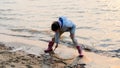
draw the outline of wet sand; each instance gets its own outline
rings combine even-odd
[[[42,41],[35,41],[22,38],[12,38],[11,36],[11,40],[5,39],[3,34],[0,38],[4,38],[1,42],[0,45],[0,68],[11,68],[9,67],[16,68],[42,68],[42,59],[41,54],[44,54],[44,49],[48,48],[47,47],[47,43]],[[86,64],[85,68],[101,68],[102,65],[102,68],[119,68],[120,66],[120,59],[115,57],[109,57],[102,54],[98,54],[88,51],[86,51],[84,50],[85,59],[81,60],[81,62],[86,63]],[[78,54],[76,49],[75,48],[71,48],[66,46],[64,46],[60,44],[58,48],[56,49],[55,53],[59,55],[60,57],[65,58],[76,57]],[[53,64],[53,67],[58,68],[64,68],[64,67],[63,63],[56,63],[58,64]],[[6,36],[6,38],[10,38],[10,36]],[[70,62],[66,61],[67,63],[71,63],[72,59]]]
[[[40,68],[41,63],[40,62],[40,57],[38,56],[32,55],[34,54],[28,54],[23,51],[9,52],[11,49],[10,47],[7,47],[1,44],[0,45],[0,68]]]

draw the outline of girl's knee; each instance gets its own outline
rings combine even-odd
[[[70,38],[73,39],[74,39],[74,34],[70,34]]]

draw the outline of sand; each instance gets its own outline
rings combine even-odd
[[[44,49],[48,48],[47,47],[47,42],[34,40],[27,39],[16,37],[18,38],[13,38],[10,36],[1,35],[0,37],[3,38],[0,43],[0,68],[45,68],[42,63],[43,61],[43,57],[40,56],[43,54],[44,54]],[[119,58],[106,56],[102,54],[99,54],[83,50],[84,55],[85,55],[84,59],[83,59],[79,62],[85,63],[86,63],[86,64],[85,68],[120,68],[120,60]],[[56,55],[57,54],[64,59],[70,58],[73,57],[75,58],[78,54],[76,49],[75,48],[71,48],[66,46],[62,44],[60,44],[58,48],[55,51]],[[53,63],[51,67],[45,67],[48,68],[64,68],[65,64],[61,63],[63,62],[59,62],[57,63]],[[72,60],[66,61],[67,64],[71,63],[73,59]],[[6,39],[8,38],[11,38],[11,40]]]

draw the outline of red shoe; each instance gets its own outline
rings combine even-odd
[[[52,46],[53,48],[54,42],[52,41],[50,41],[48,45],[48,48],[45,50],[44,51],[45,53],[49,53],[49,52],[53,51]]]
[[[80,58],[84,57],[84,55],[79,55]]]
[[[85,55],[82,55],[82,48],[80,46],[76,46],[77,49],[79,54],[79,57],[83,57]]]
[[[46,53],[48,53],[53,51],[53,49],[48,49],[43,51]]]

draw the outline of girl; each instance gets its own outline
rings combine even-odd
[[[50,42],[49,41],[48,47],[45,51],[45,53],[47,53],[54,50],[52,48],[55,42],[56,44],[56,49],[58,46],[59,40],[61,35],[65,32],[70,32],[70,37],[72,40],[78,51],[79,55],[79,57],[83,57],[82,50],[81,46],[79,46],[77,40],[75,38],[75,32],[76,26],[72,21],[68,20],[65,16],[62,16],[58,18],[58,21],[54,21],[51,26],[51,30],[55,32],[55,35]]]

